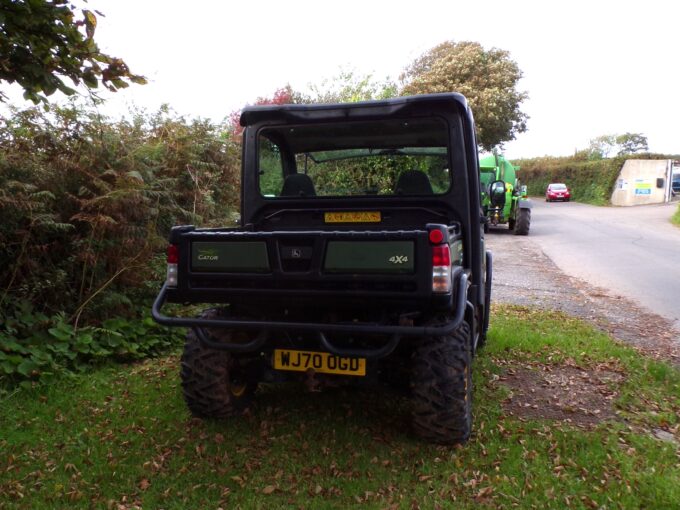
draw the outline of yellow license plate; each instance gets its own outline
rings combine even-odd
[[[326,352],[305,351],[282,349],[275,349],[274,354],[273,367],[278,370],[306,372],[309,370],[319,373],[360,376],[366,376],[366,359],[337,356]]]
[[[381,222],[381,211],[363,211],[353,212],[347,211],[349,212],[325,212],[324,217],[325,223],[377,223]]]

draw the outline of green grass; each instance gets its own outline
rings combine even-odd
[[[496,308],[488,346],[475,360],[475,435],[464,448],[448,448],[424,444],[409,434],[407,401],[386,391],[335,390],[319,393],[303,393],[297,385],[266,386],[258,395],[258,406],[250,415],[224,422],[205,422],[189,418],[180,393],[176,355],[125,367],[109,368],[30,390],[22,389],[0,402],[0,506],[7,508],[283,508],[412,508],[680,508],[680,453],[679,446],[654,439],[647,430],[659,427],[677,431],[680,408],[680,372],[666,364],[646,358],[576,320],[560,315],[513,307]],[[577,366],[585,368],[607,367],[625,374],[615,405],[619,418],[587,430],[548,420],[526,420],[508,415],[501,404],[509,392],[499,380],[510,367],[528,364],[538,367]]]
[[[674,225],[680,226],[680,204],[678,204],[678,208],[674,214],[671,218],[671,223],[676,224]]]

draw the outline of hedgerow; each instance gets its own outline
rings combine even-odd
[[[103,117],[95,108],[72,103],[49,108],[11,109],[10,114],[0,118],[0,324],[0,363],[6,376],[26,376],[58,366],[69,367],[124,353],[133,357],[152,352],[162,345],[160,329],[153,329],[140,310],[149,308],[150,300],[162,278],[162,262],[168,230],[176,223],[224,224],[238,207],[239,146],[231,137],[227,127],[201,119],[187,120],[165,108],[153,113],[139,111],[120,121]],[[118,326],[125,338],[114,335],[111,320],[123,320]]]

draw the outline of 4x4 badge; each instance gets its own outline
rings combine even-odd
[[[408,256],[404,255],[396,255],[389,258],[388,261],[394,264],[400,264],[407,263],[408,261]]]

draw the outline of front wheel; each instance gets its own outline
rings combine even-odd
[[[531,216],[531,209],[523,208],[518,211],[518,215],[514,231],[515,235],[529,235]]]
[[[442,444],[463,444],[469,439],[472,425],[472,387],[471,366],[472,360],[470,332],[468,323],[464,323],[449,336],[429,337],[423,339],[413,353],[411,381],[412,397],[412,421],[414,430],[417,435],[431,442]]]

